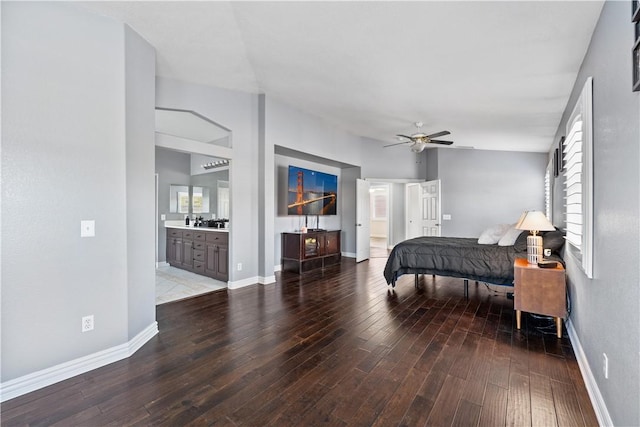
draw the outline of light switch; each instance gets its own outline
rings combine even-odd
[[[81,220],[81,237],[94,237],[95,235],[95,220]]]
[[[449,214],[443,214],[442,219],[445,220],[451,220],[451,215]]]
[[[166,216],[165,214],[161,214],[161,220],[164,221],[166,220]]]

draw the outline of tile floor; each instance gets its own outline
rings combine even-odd
[[[173,301],[175,301],[226,288],[227,283],[169,266],[161,266],[156,269],[156,303],[157,305]]]

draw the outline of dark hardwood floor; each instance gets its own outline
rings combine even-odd
[[[340,265],[301,276],[285,272],[274,285],[257,285],[233,291],[225,290],[157,307],[160,333],[130,358],[3,403],[1,411],[3,425],[130,425],[367,426],[436,426],[445,425],[468,426],[567,426],[598,425],[568,338],[556,339],[553,322],[523,314],[523,330],[516,330],[512,300],[471,282],[469,300],[463,297],[462,279],[424,276],[416,290],[412,276],[402,276],[394,292],[387,286],[382,275],[385,259],[379,258],[358,264],[348,259]]]

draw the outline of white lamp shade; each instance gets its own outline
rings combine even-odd
[[[554,231],[555,228],[551,222],[546,218],[545,214],[540,211],[528,211],[523,213],[520,219],[516,225],[516,229],[532,231],[534,235],[539,231]]]

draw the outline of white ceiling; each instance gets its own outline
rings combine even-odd
[[[599,1],[510,1],[340,2],[210,2],[97,2],[73,3],[126,22],[157,49],[157,75],[222,88],[265,94],[316,115],[352,133],[392,143],[396,142],[394,134],[413,132],[412,122],[423,121],[425,134],[447,129],[455,145],[486,149],[547,152],[550,147],[603,4]]]

